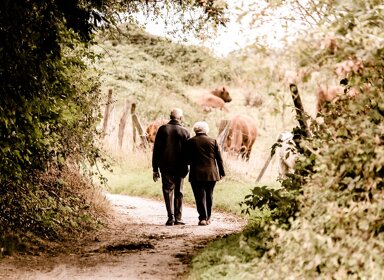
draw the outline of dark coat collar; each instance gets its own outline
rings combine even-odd
[[[180,121],[175,119],[172,119],[167,123],[177,125],[181,125],[181,122]]]

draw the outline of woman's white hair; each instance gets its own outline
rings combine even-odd
[[[209,130],[209,126],[207,122],[201,121],[199,121],[194,124],[193,129],[196,134],[199,133],[203,133],[208,134]]]

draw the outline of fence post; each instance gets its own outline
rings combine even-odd
[[[121,118],[120,117],[119,127],[118,136],[119,146],[121,149],[123,142],[124,135],[126,124],[127,118],[129,106],[129,101],[127,100],[125,104],[124,111]]]
[[[136,111],[136,104],[134,103],[132,103],[131,109],[131,113],[133,129],[133,136],[134,150],[136,146],[136,131],[137,131],[145,148],[149,146],[148,143],[146,136],[138,118],[135,111]]]
[[[107,133],[109,119],[111,110],[112,98],[112,89],[109,89],[107,99],[106,105],[104,113],[103,123],[102,132],[102,138],[104,138]]]
[[[274,155],[270,154],[269,155],[260,172],[256,180],[257,184],[260,181],[271,161],[273,156]]]
[[[309,129],[306,120],[307,120],[302,102],[299,94],[297,86],[294,84],[290,84],[290,89],[292,96],[293,102],[295,107],[296,115],[296,119],[298,120],[299,124],[300,127],[303,132],[305,137],[310,137],[310,134]]]

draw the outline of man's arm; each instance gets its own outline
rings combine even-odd
[[[160,161],[160,154],[162,147],[162,128],[160,127],[156,135],[153,148],[152,157],[153,179],[155,183],[160,177],[159,169]]]

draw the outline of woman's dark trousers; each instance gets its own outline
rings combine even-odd
[[[212,206],[213,198],[213,193],[214,187],[216,183],[215,181],[211,181],[209,182],[191,182],[192,189],[194,194],[197,210],[197,211],[199,215],[199,221],[205,220],[209,220],[211,217]]]

